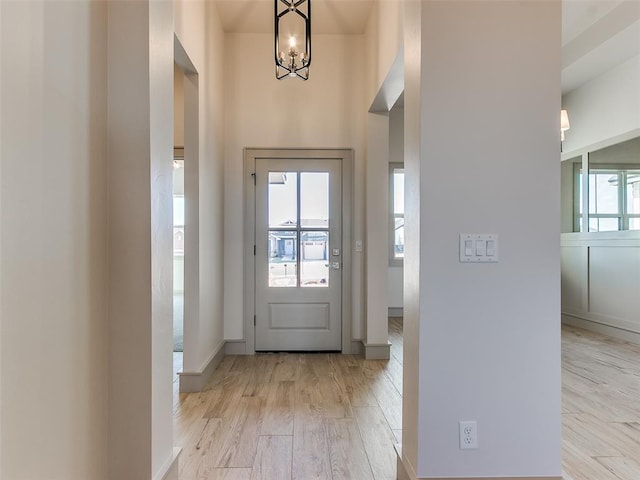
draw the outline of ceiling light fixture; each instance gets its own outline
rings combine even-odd
[[[309,69],[311,62],[311,0],[274,0],[274,18],[275,24],[274,33],[274,39],[276,74],[278,80],[288,77],[297,77],[306,81],[309,77]],[[299,51],[297,47],[297,38],[304,38],[304,51]],[[281,34],[283,38],[283,44],[289,44],[286,52],[280,50]]]

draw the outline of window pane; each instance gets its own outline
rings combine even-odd
[[[329,281],[329,241],[328,232],[324,231],[318,231],[314,232],[301,232],[301,238],[300,255],[301,275],[300,282],[302,287],[328,287]]]
[[[626,200],[627,204],[626,208],[628,214],[640,214],[640,170],[629,170],[627,173],[627,198]]]
[[[270,231],[268,239],[269,281],[269,287],[297,287],[297,232],[293,231]]]
[[[184,227],[173,227],[173,255],[184,255]]]
[[[404,169],[394,169],[393,178],[393,197],[394,214],[404,214]]]
[[[589,173],[589,203],[590,213],[595,214],[615,214],[619,213],[618,193],[619,187],[619,175],[615,173]]]
[[[404,258],[404,218],[395,218],[394,244],[394,258]]]
[[[173,196],[173,226],[183,226],[185,222],[184,221],[184,196]]]
[[[629,229],[632,230],[640,230],[640,218],[634,217],[636,218],[630,218],[629,221]]]
[[[297,172],[269,172],[268,197],[268,205],[269,227],[297,226]]]
[[[589,222],[589,231],[593,232],[614,231],[619,230],[619,225],[620,223],[618,218],[598,218],[590,217]]]
[[[327,228],[329,217],[329,173],[325,172],[304,172],[300,174],[300,190],[301,228]]]

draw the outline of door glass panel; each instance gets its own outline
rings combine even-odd
[[[300,175],[300,190],[301,228],[327,228],[329,216],[329,172],[302,172]]]
[[[270,231],[268,237],[269,281],[269,287],[297,287],[297,232],[293,231]]]
[[[268,209],[269,227],[287,227],[285,226],[297,227],[297,172],[269,172],[268,195]]]
[[[301,233],[300,258],[301,272],[300,281],[301,287],[328,287],[329,283],[329,236],[327,231],[305,231]]]

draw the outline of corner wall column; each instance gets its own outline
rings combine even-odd
[[[561,1],[494,2],[481,1],[406,1],[405,5],[405,227],[403,446],[399,458],[408,478],[561,478],[560,275],[560,143]],[[498,234],[498,263],[460,263],[459,238],[465,233]],[[460,449],[459,422],[476,421],[478,450]]]
[[[389,136],[389,119],[388,114],[367,113],[367,155],[365,168],[366,182],[366,240],[365,244],[366,260],[366,323],[364,347],[366,359],[388,359],[390,355],[390,345],[388,341],[388,291],[389,237],[389,202],[388,198],[389,184],[388,172]]]

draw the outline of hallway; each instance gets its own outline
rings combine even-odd
[[[260,354],[252,356],[227,356],[216,371],[205,392],[176,395],[174,423],[175,427],[175,443],[184,447],[180,463],[181,478],[217,480],[282,479],[323,479],[395,480],[396,458],[393,445],[400,442],[402,422],[402,324],[400,319],[390,319],[390,340],[393,344],[391,360],[365,360],[359,356],[332,354]]]
[[[389,361],[365,360],[361,357],[332,354],[266,354],[251,356],[229,356],[224,359],[204,392],[179,395],[175,384],[174,420],[176,444],[184,447],[180,464],[181,478],[192,480],[309,479],[395,480],[396,461],[393,443],[401,443],[402,401],[402,319],[390,319],[389,330],[392,357]],[[640,475],[640,407],[636,399],[640,396],[640,346],[564,325],[562,335],[563,359],[563,480],[637,480]]]

